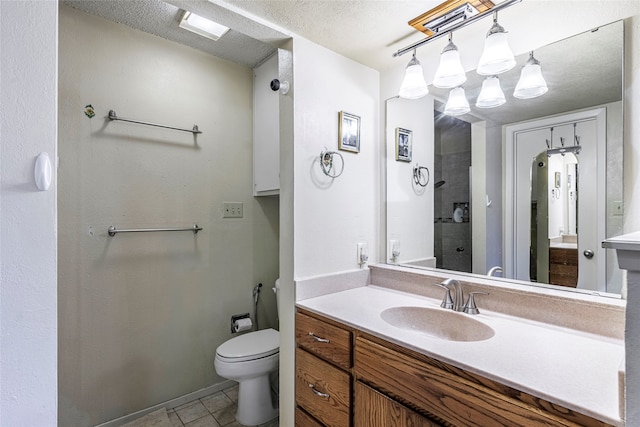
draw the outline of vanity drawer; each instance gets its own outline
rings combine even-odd
[[[295,412],[295,427],[324,427],[319,423],[309,415],[298,407],[296,407]]]
[[[352,356],[351,349],[352,345],[351,332],[345,329],[330,324],[317,318],[298,312],[296,315],[296,339],[297,345],[318,356],[344,369],[350,369],[352,365]]]
[[[300,348],[296,348],[296,403],[314,417],[328,427],[349,427],[351,415],[350,413],[351,385],[350,375]]]
[[[462,427],[481,426],[485,427],[500,426],[526,427],[549,426],[602,426],[606,424],[494,382],[480,376],[465,372],[451,366],[406,350],[402,350],[390,343],[381,344],[360,336],[355,341],[355,374],[357,379],[412,407],[434,418],[444,420],[452,425]]]

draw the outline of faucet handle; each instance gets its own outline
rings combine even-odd
[[[468,300],[464,306],[463,311],[465,313],[471,314],[474,315],[481,313],[480,312],[477,307],[474,299],[474,295],[476,294],[489,295],[489,293],[485,292],[471,292],[470,291]]]
[[[443,284],[434,284],[432,285],[440,287],[444,289],[445,289],[445,294],[442,302],[440,305],[440,307],[448,309],[453,309],[453,304],[454,306],[453,300],[451,296],[449,287]]]

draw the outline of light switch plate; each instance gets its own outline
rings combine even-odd
[[[243,218],[243,202],[223,202],[223,218]]]

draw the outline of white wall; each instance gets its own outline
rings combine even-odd
[[[380,243],[388,248],[385,262],[390,262],[389,239],[397,240],[400,244],[400,255],[397,262],[405,263],[421,261],[433,256],[434,216],[433,206],[434,200],[434,129],[433,100],[430,96],[415,100],[392,98],[386,102],[386,131],[385,138],[381,140],[381,144],[386,147],[386,179],[387,191],[386,206],[387,224],[386,243],[383,237]],[[396,131],[397,127],[412,130],[413,144],[412,162],[396,161]],[[428,172],[422,171],[424,179],[429,179],[427,187],[414,184],[413,169],[416,165],[428,168]]]
[[[213,56],[61,5],[60,12],[59,252],[59,323],[60,425],[86,426],[99,424],[225,381],[214,373],[215,348],[230,337],[230,315],[253,311],[252,287],[259,282],[264,283],[259,312],[261,328],[277,326],[274,295],[270,289],[278,275],[278,197],[254,198],[252,172],[252,70]],[[189,128],[196,122],[203,133],[194,138],[193,134],[106,119],[110,108],[123,117]],[[109,238],[106,228],[145,228],[188,227],[196,223],[205,229],[196,235],[190,232],[120,234]],[[244,218],[224,219],[222,205],[226,201],[244,202]],[[92,104],[97,115],[90,119],[83,113],[86,104]]]
[[[357,269],[356,254],[357,243],[366,242],[371,249],[369,263],[378,263],[376,249],[380,243],[378,234],[379,214],[379,190],[381,183],[379,168],[381,151],[378,121],[380,104],[378,95],[379,75],[377,71],[368,68],[303,39],[296,39],[294,50],[294,70],[296,83],[295,104],[295,175],[294,179],[295,245],[295,277],[299,279],[330,273]],[[334,179],[325,176],[320,169],[319,156],[324,147],[338,151],[338,114],[340,110],[359,116],[361,120],[360,153],[341,151],[345,163],[343,175]]]
[[[57,27],[58,11],[56,2],[0,2],[0,79],[2,112],[0,130],[1,187],[0,194],[0,426],[55,426],[57,422],[57,356],[56,237],[56,182],[57,50]],[[53,184],[47,192],[36,190],[33,177],[34,160],[40,152],[46,152],[53,161]],[[31,23],[27,32],[23,23]]]

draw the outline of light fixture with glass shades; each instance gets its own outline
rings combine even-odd
[[[449,33],[449,41],[441,53],[439,66],[435,74],[433,82],[434,86],[441,88],[454,88],[459,86],[466,81],[467,77],[464,69],[461,63],[460,56],[457,46],[453,43],[452,38],[453,33]]]
[[[211,20],[188,11],[185,11],[179,24],[180,27],[212,40],[216,41],[230,30],[229,28]]]
[[[507,33],[502,26],[497,23],[497,12],[494,12],[494,16],[493,25],[489,31],[485,40],[484,49],[478,64],[477,73],[481,75],[497,75],[512,69],[516,63],[514,56],[508,44]]]
[[[441,52],[440,63],[433,81],[434,86],[441,88],[457,88],[466,81],[466,74],[461,62],[458,49],[451,39],[453,31],[464,27],[493,13],[494,17],[494,22],[485,42],[485,49],[477,72],[482,75],[494,75],[506,71],[515,65],[514,57],[506,41],[506,32],[497,22],[497,12],[521,1],[522,0],[504,0],[496,5],[490,0],[448,0],[409,22],[412,27],[426,34],[429,37],[395,52],[393,56],[400,56],[413,50],[413,56],[405,71],[405,76],[401,86],[399,96],[403,98],[414,99],[424,96],[428,93],[428,87],[424,79],[422,67],[416,57],[416,48],[449,34],[449,42]]]
[[[458,87],[451,90],[449,94],[448,100],[445,107],[444,114],[452,116],[457,116],[465,114],[470,111],[470,107],[465,95],[465,91],[462,87]]]
[[[424,78],[423,69],[418,60],[414,51],[412,58],[409,62],[405,70],[405,74],[399,93],[399,97],[407,99],[418,99],[428,94],[428,86]]]
[[[546,82],[542,74],[540,63],[534,56],[534,52],[531,50],[529,58],[521,71],[520,79],[519,80],[514,91],[514,97],[521,99],[525,99],[534,98],[545,94],[548,90]]]
[[[498,76],[487,76],[483,82],[481,91],[476,102],[476,106],[480,108],[493,108],[502,105],[506,102],[505,96],[500,86],[500,82]]]

